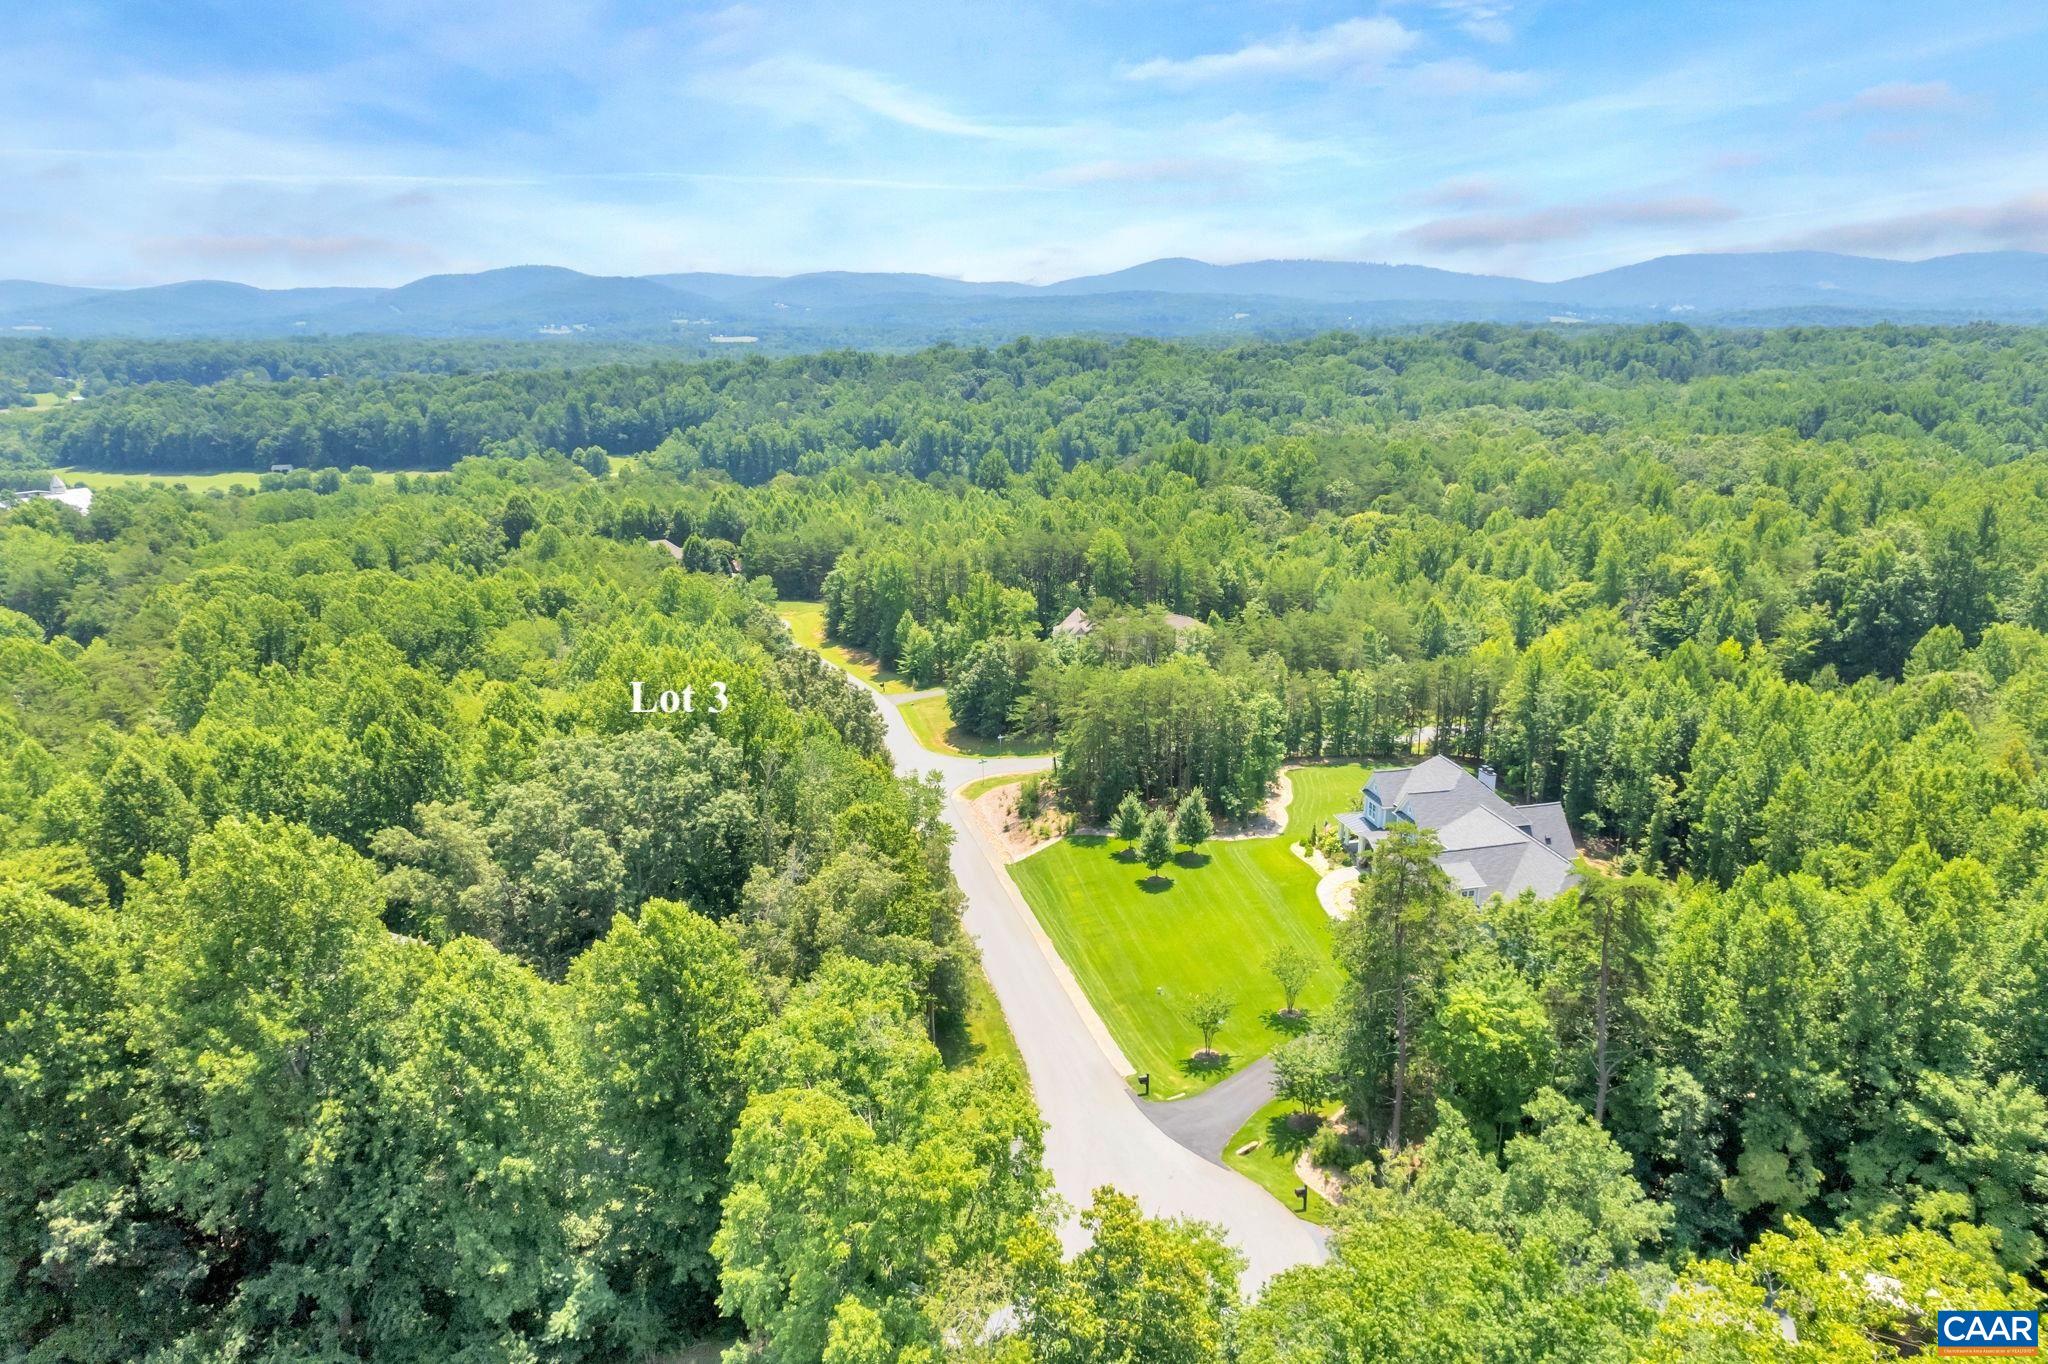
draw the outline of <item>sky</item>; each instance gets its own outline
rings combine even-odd
[[[2048,248],[2048,4],[1798,0],[1391,0],[1387,3],[962,0],[683,4],[609,0],[356,0],[350,4],[48,0],[14,9],[0,53],[0,278],[121,286],[213,277],[269,286],[395,284],[427,274],[543,262],[604,274],[893,270],[1042,282],[1168,257],[1372,259],[1556,280],[1675,251],[1817,248],[1912,259],[1966,250]]]

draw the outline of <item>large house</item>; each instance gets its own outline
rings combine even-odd
[[[1049,631],[1050,636],[1082,637],[1094,631],[1095,623],[1082,608],[1076,607]],[[1169,611],[1163,613],[1163,619],[1179,636],[1202,623],[1184,614]]]
[[[1572,864],[1578,852],[1561,804],[1555,802],[1513,806],[1497,795],[1492,768],[1482,766],[1477,777],[1446,757],[1434,756],[1411,767],[1376,770],[1363,789],[1362,809],[1336,817],[1346,849],[1355,853],[1384,839],[1389,825],[1405,822],[1434,832],[1443,848],[1435,860],[1463,895],[1481,904],[1497,893],[1511,898],[1526,889],[1546,898],[1578,883]]]

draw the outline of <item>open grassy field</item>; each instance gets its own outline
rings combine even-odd
[[[253,471],[231,471],[208,473],[159,473],[105,472],[76,468],[65,468],[57,471],[69,484],[89,486],[99,491],[126,486],[158,485],[169,486],[181,485],[196,492],[240,486],[256,490],[261,475]],[[398,471],[375,471],[373,477],[377,484],[390,484]],[[409,471],[418,474],[426,471]]]
[[[57,471],[69,484],[89,486],[97,490],[154,485],[168,486],[181,485],[195,492],[240,486],[255,490],[260,476],[254,471],[239,471],[193,474],[167,474],[94,471],[67,467]]]
[[[1037,756],[1050,751],[1031,741],[996,741],[985,739],[962,730],[952,724],[945,696],[935,695],[901,703],[899,707],[914,735],[923,746],[936,752],[972,756]]]
[[[906,680],[892,670],[883,668],[868,654],[824,642],[823,603],[797,600],[779,600],[776,605],[778,615],[788,624],[797,643],[818,652],[836,666],[865,680],[885,694],[901,694],[914,690]]]
[[[1288,942],[1329,961],[1332,925],[1314,897],[1315,875],[1277,838],[1216,842],[1166,865],[1157,879],[1121,855],[1120,841],[1076,835],[1013,864],[1010,870],[1032,909],[1132,1064],[1152,1076],[1152,1094],[1161,1098],[1198,1091],[1264,1053],[1289,1035],[1274,1015],[1283,1002],[1264,965],[1273,948]],[[1191,1059],[1201,1037],[1180,1016],[1186,999],[1209,988],[1225,991],[1238,1005],[1214,1044],[1225,1055],[1221,1065],[1197,1066]],[[1311,1012],[1326,1006],[1334,996],[1338,971],[1330,964],[1311,982],[1300,1003]]]
[[[59,395],[52,393],[37,393],[29,395],[31,406],[22,407],[14,406],[0,407],[0,418],[31,418],[43,415],[58,406],[61,400]]]
[[[1293,768],[1286,775],[1293,789],[1284,836],[1290,843],[1305,839],[1317,823],[1327,821],[1337,813],[1360,808],[1360,793],[1373,768],[1370,764],[1343,762]]]
[[[1229,1141],[1221,1155],[1226,1166],[1250,1178],[1299,1215],[1300,1202],[1294,1194],[1300,1184],[1292,1170],[1296,1158],[1313,1139],[1315,1127],[1296,1125],[1297,1108],[1291,1101],[1276,1099],[1259,1110]],[[1311,1188],[1307,1201],[1306,1219],[1327,1226],[1335,1222],[1335,1207]],[[1241,1157],[1236,1151],[1255,1140],[1260,1142],[1258,1149]]]

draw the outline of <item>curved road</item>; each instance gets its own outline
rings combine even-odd
[[[874,695],[886,726],[888,751],[901,774],[938,772],[948,793],[944,817],[954,832],[951,865],[967,900],[963,922],[980,947],[984,969],[1023,1056],[1046,1129],[1046,1163],[1059,1193],[1076,1209],[1087,1206],[1094,1188],[1108,1183],[1129,1194],[1150,1214],[1195,1218],[1219,1224],[1248,1261],[1243,1285],[1250,1292],[1282,1269],[1325,1258],[1326,1231],[1296,1217],[1254,1183],[1180,1144],[1150,1117],[1124,1080],[1130,1069],[1019,895],[997,854],[987,847],[956,791],[978,777],[1046,770],[1047,758],[978,758],[937,754],[919,744],[891,698],[853,676]],[[1086,1242],[1078,1221],[1070,1216],[1061,1231],[1070,1254]]]

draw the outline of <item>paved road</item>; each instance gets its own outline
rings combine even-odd
[[[1178,1101],[1148,1104],[1138,1099],[1144,1114],[1184,1148],[1220,1166],[1221,1156],[1227,1141],[1273,1098],[1275,1093],[1274,1064],[1271,1056],[1265,1056],[1201,1093]]]
[[[1061,984],[1062,963],[1046,941],[995,853],[985,846],[958,796],[949,795],[945,817],[955,833],[952,867],[967,900],[963,923],[979,945],[986,974],[1019,1045],[1046,1128],[1046,1162],[1060,1195],[1077,1208],[1089,1203],[1093,1188],[1108,1183],[1133,1196],[1148,1213],[1198,1218],[1219,1224],[1248,1261],[1244,1284],[1248,1292],[1282,1269],[1325,1258],[1326,1231],[1297,1218],[1251,1181],[1177,1144],[1146,1112],[1177,1105],[1141,1105],[1124,1080],[1129,1068],[1111,1062],[1115,1046],[1084,1000]],[[957,757],[932,753],[917,742],[891,699],[875,693],[886,725],[888,750],[901,773],[938,771],[949,793],[978,777],[1044,770],[1048,759]],[[1080,1226],[1071,1218],[1061,1231],[1070,1252],[1086,1241]],[[1214,1144],[1217,1150],[1242,1118]]]

